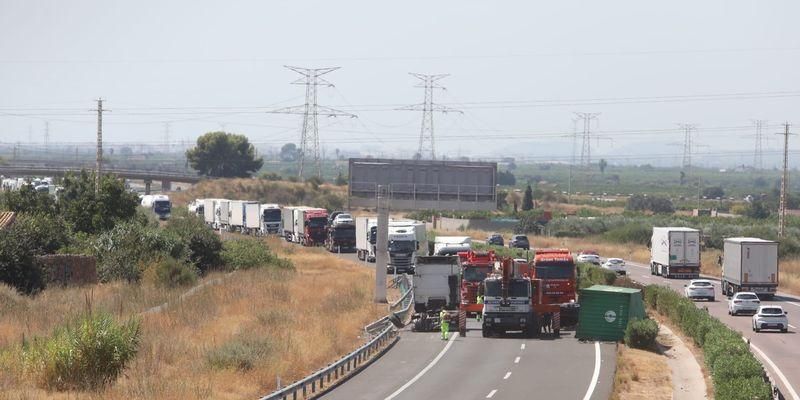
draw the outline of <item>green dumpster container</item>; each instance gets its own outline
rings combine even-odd
[[[622,339],[629,320],[635,318],[641,319],[645,318],[645,313],[641,290],[637,289],[600,285],[595,285],[580,291],[579,301],[580,307],[576,338],[584,340],[599,340],[616,341]]]

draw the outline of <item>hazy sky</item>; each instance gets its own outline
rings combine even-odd
[[[0,0],[0,142],[42,142],[47,120],[51,142],[90,142],[95,139],[94,98],[106,98],[105,139],[111,143],[138,142],[164,144],[168,121],[169,141],[192,140],[206,131],[222,129],[245,134],[261,147],[299,141],[300,116],[267,114],[266,110],[303,103],[304,87],[289,83],[300,76],[282,66],[342,67],[326,76],[336,88],[320,88],[319,103],[358,114],[359,119],[320,118],[320,137],[324,149],[410,157],[418,146],[421,113],[395,110],[402,105],[422,102],[423,92],[408,72],[452,74],[441,82],[448,90],[435,92],[435,101],[465,111],[434,116],[438,153],[483,157],[504,154],[535,160],[570,159],[574,112],[602,112],[594,128],[602,138],[592,141],[592,155],[618,162],[665,164],[680,162],[683,138],[676,123],[697,123],[695,161],[719,164],[752,163],[753,132],[751,119],[767,119],[765,159],[779,148],[776,133],[783,121],[800,122],[800,22],[800,2],[795,1],[521,1],[517,2],[451,1],[356,2],[352,1],[68,1]]]

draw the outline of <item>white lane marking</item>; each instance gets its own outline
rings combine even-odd
[[[526,344],[522,343],[524,344],[521,344],[521,350],[524,350],[526,348]]]
[[[792,304],[792,305],[800,307],[800,304],[796,303],[797,302],[787,301],[788,304]]]
[[[495,394],[498,391],[495,389],[491,391],[486,397],[487,398],[492,398]]]
[[[601,363],[601,355],[600,346],[598,340],[595,343],[595,361],[594,370],[591,381],[583,400],[590,400],[594,391],[599,378],[600,369]]]
[[[434,367],[449,349],[454,342],[457,335],[453,334],[450,339],[446,345],[434,359],[424,368],[410,380],[394,392],[384,399],[389,400],[393,399],[413,384],[432,368]]]
[[[758,353],[771,367],[775,371],[779,378],[781,380],[791,396],[795,400],[800,400],[800,398],[791,385],[788,380],[780,370],[766,354],[759,348],[755,344],[749,343],[750,347]],[[743,337],[744,340],[747,341],[747,339]]]
[[[520,358],[519,356],[515,358],[514,363],[517,364],[519,363],[521,356]]]
[[[512,374],[509,370],[509,372],[507,372],[503,378],[503,380],[507,380],[511,375]]]
[[[790,324],[788,324],[789,327],[793,329],[797,329],[794,325]]]

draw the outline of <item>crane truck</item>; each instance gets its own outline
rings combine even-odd
[[[458,322],[459,331],[462,336],[466,335],[466,321],[468,317],[474,317],[483,312],[483,305],[477,302],[477,296],[480,288],[484,280],[492,271],[498,259],[495,255],[494,251],[482,252],[471,251],[458,253],[460,278],[458,283],[459,295]]]
[[[521,331],[526,337],[531,337],[538,333],[538,324],[534,308],[532,290],[534,286],[530,277],[515,272],[515,259],[505,258],[499,262],[499,268],[487,276],[482,283],[484,297],[482,325],[482,336],[486,337],[511,331]]]
[[[546,304],[555,307],[546,311],[553,313],[554,331],[559,331],[561,326],[573,326],[577,324],[579,305],[576,301],[577,286],[576,267],[573,256],[568,249],[539,249],[534,252],[533,266],[528,274],[534,282],[541,282],[540,291],[542,298],[537,303],[542,305],[542,310]]]

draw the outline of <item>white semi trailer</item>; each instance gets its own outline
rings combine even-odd
[[[730,295],[743,291],[754,292],[769,299],[775,295],[779,281],[778,242],[757,238],[737,237],[725,239],[723,248],[724,256],[723,260],[721,284],[723,294]]]
[[[651,274],[672,278],[683,278],[694,279],[699,277],[701,264],[700,231],[696,229],[681,227],[654,227],[651,239],[651,260],[650,264]]]
[[[377,231],[377,217],[355,217],[356,231],[356,248],[357,258],[362,261],[375,262],[375,258]]]

